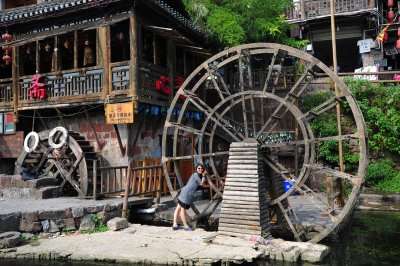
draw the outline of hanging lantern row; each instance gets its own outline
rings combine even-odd
[[[4,54],[2,58],[5,62],[7,65],[11,63],[12,59],[11,55],[10,57],[11,52],[11,48],[7,43],[11,41],[13,37],[10,34],[6,33],[4,35],[3,33],[1,37],[5,44],[5,45],[2,46],[3,51],[4,49]]]

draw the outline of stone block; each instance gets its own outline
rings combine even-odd
[[[41,220],[49,220],[62,219],[66,219],[65,210],[42,210],[38,212],[39,218]]]
[[[86,214],[86,210],[82,207],[74,207],[70,210],[72,210],[72,214],[74,218],[80,217],[84,217]]]
[[[91,206],[84,208],[86,209],[86,213],[97,213],[102,211],[104,207],[105,206],[101,205],[99,206]]]
[[[65,208],[65,214],[66,218],[73,218],[72,208],[71,210],[71,208],[67,208],[66,210]]]
[[[93,229],[95,228],[95,224],[92,219],[92,216],[93,218],[94,214],[87,214],[82,218],[79,229],[82,230],[88,230]]]
[[[301,255],[301,252],[299,248],[295,247],[291,247],[291,248],[286,249],[282,251],[282,257],[284,261],[293,262],[297,262]]]
[[[110,220],[116,217],[116,215],[115,211],[106,212],[102,211],[104,212],[100,212],[96,214],[101,218],[101,223],[104,224],[105,224]]]
[[[34,191],[34,198],[37,199],[42,199],[57,198],[61,196],[62,196],[62,188],[59,186],[50,186],[46,187],[42,187]]]
[[[7,232],[0,234],[0,249],[5,248],[10,248],[16,246],[21,240],[21,233],[14,231],[9,231],[11,232]]]
[[[23,219],[29,220],[32,221],[38,221],[39,219],[38,212],[36,211],[32,212],[24,212],[21,214]]]
[[[0,230],[5,231],[18,231],[19,229],[20,222],[21,218],[21,213],[19,212],[14,213],[4,214],[0,215]]]
[[[59,182],[58,183],[57,179],[50,177],[45,177],[35,180],[36,182],[36,186],[34,187],[38,188],[48,186],[58,186]]]
[[[115,231],[123,229],[129,227],[128,222],[126,218],[115,217],[107,222],[107,227],[111,230]]]
[[[75,222],[74,218],[66,218],[61,221],[62,227],[63,229],[68,230],[74,230],[76,229]]]
[[[25,232],[29,232],[34,233],[42,231],[42,223],[37,221],[34,221],[23,219],[20,222],[20,226],[19,231]]]
[[[59,232],[62,227],[63,227],[62,221],[61,219],[57,219],[55,220],[49,220],[49,227],[48,232],[50,233],[54,233]]]
[[[48,233],[49,231],[50,223],[49,225],[49,220],[45,220],[41,222],[42,224],[42,228],[44,233]]]
[[[3,175],[0,175],[0,188],[7,188],[11,187],[12,176],[5,175],[1,174]]]

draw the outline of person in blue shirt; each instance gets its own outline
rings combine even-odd
[[[195,229],[188,225],[186,218],[186,212],[190,207],[195,193],[199,185],[203,185],[205,181],[205,176],[207,172],[202,164],[198,164],[196,167],[196,172],[192,174],[192,175],[189,179],[188,183],[182,188],[181,192],[178,197],[178,204],[175,210],[172,229],[174,230],[181,229],[182,227],[178,226],[177,222],[178,220],[178,214],[182,221],[184,230],[191,231]]]

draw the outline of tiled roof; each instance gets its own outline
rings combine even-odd
[[[43,19],[50,16],[57,16],[78,10],[82,10],[107,4],[114,2],[121,2],[121,0],[55,0],[47,2],[34,5],[26,6],[10,9],[0,11],[0,27],[21,23],[37,19]],[[150,2],[157,6],[168,15],[177,20],[177,22],[191,30],[199,33],[196,27],[186,18],[163,1],[159,0],[144,0]]]
[[[78,10],[86,9],[91,7],[109,3],[114,2],[121,1],[119,0],[55,0],[33,5],[32,5],[9,9],[4,10],[0,11],[0,25],[3,26],[19,23],[49,16],[59,15],[73,11]]]

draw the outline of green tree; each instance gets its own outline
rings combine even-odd
[[[265,41],[270,42],[276,42],[298,47],[306,44],[307,41],[297,41],[288,37],[286,33],[290,26],[285,21],[284,10],[293,6],[290,0],[187,0],[183,0],[186,9],[190,15],[194,24],[205,32],[206,36],[211,39],[216,40],[224,47],[230,47],[244,43]]]

